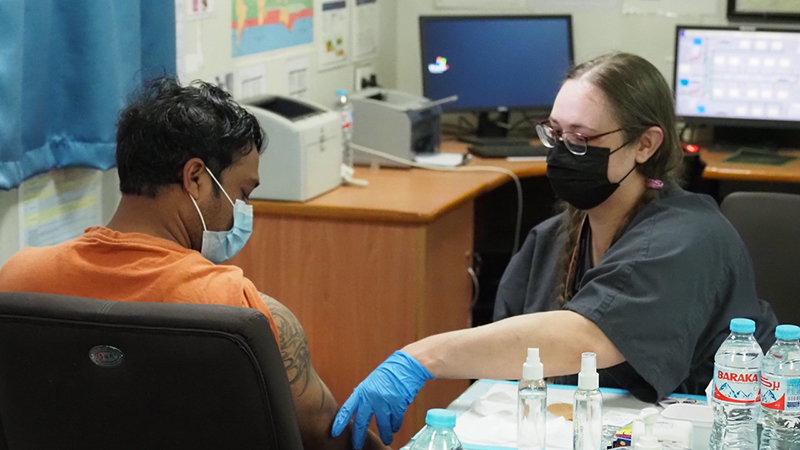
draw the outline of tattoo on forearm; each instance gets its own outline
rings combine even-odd
[[[304,331],[298,320],[290,310],[277,301],[261,293],[262,298],[266,304],[272,315],[279,334],[278,338],[285,370],[292,389],[299,390],[298,396],[303,395],[312,383],[319,384],[321,399],[320,409],[325,404],[325,391],[319,378],[313,370],[310,359],[310,353],[306,336]]]

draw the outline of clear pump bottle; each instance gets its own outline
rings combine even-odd
[[[596,367],[596,354],[587,352],[582,354],[581,371],[578,377],[578,388],[575,393],[573,404],[573,450],[602,450],[602,408],[603,402],[602,395],[599,389],[599,377]]]
[[[641,420],[645,427],[645,431],[643,436],[639,437],[632,450],[662,450],[663,446],[658,440],[655,435],[655,425],[658,420],[659,412],[656,408],[646,408],[641,411],[639,419]]]
[[[545,450],[547,389],[543,373],[543,365],[540,360],[538,348],[528,348],[527,353],[527,359],[523,366],[523,374],[518,386],[517,431],[517,444],[519,450]]]

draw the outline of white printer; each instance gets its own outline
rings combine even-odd
[[[260,98],[246,100],[243,106],[254,115],[265,132],[268,144],[260,157],[259,164],[260,185],[253,191],[250,197],[256,199],[295,201],[306,201],[340,186],[343,150],[342,133],[339,115],[319,105],[303,100],[279,96],[268,96]]]
[[[431,101],[426,98],[395,90],[379,88],[374,88],[355,93],[351,97],[353,108],[353,128],[352,143],[376,150],[407,160],[413,160],[416,155],[434,154],[439,152],[441,129],[441,117],[443,113],[440,103],[451,101],[450,98],[439,101]],[[356,163],[366,165],[377,161],[381,166],[396,167],[408,167],[385,158],[356,151],[354,157]]]

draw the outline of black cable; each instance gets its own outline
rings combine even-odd
[[[474,133],[477,129],[477,127],[468,121],[463,115],[459,115],[458,118],[458,125],[461,126],[462,122],[464,125],[465,123],[468,130]]]

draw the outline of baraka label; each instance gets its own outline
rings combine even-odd
[[[762,406],[769,409],[779,411],[800,412],[800,379],[794,378],[789,378],[772,375],[763,375],[761,383],[763,395],[761,401]]]
[[[761,382],[758,370],[742,369],[723,369],[715,366],[714,374],[714,398],[718,400],[731,403],[746,404],[757,403],[761,401],[760,394]]]

